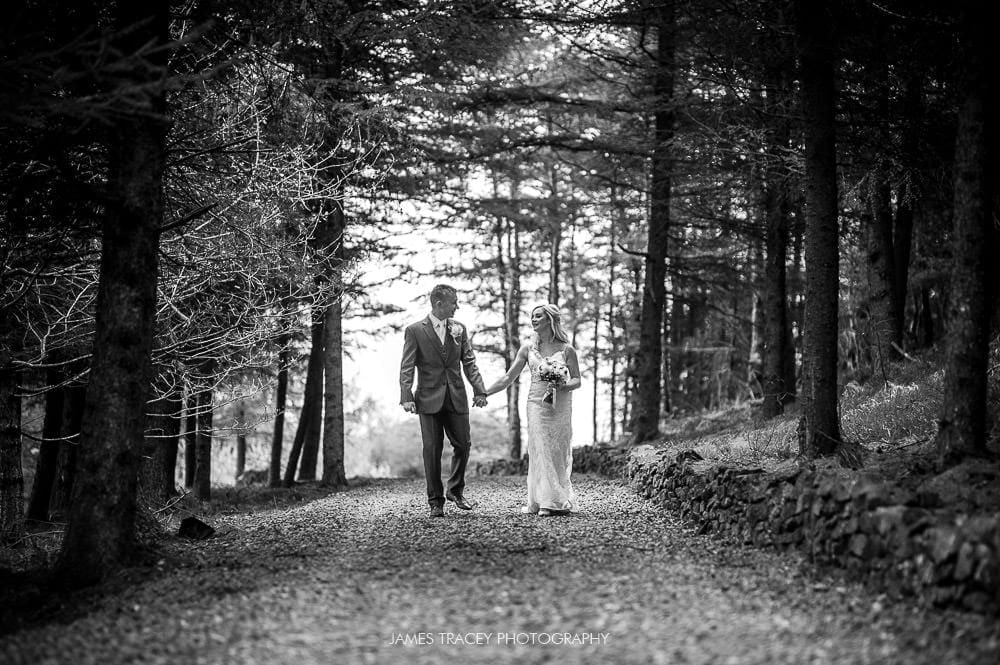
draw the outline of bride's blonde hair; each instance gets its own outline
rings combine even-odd
[[[559,309],[556,305],[550,303],[546,303],[537,306],[532,309],[532,314],[538,310],[542,310],[549,320],[554,339],[569,344],[569,337],[562,325],[561,318],[561,313]],[[536,332],[534,342],[536,346],[540,343]]]

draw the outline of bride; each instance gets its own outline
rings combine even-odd
[[[526,364],[530,368],[532,379],[527,401],[528,442],[527,447],[529,462],[527,481],[527,504],[521,511],[546,516],[577,510],[577,501],[570,479],[572,467],[571,437],[572,391],[582,385],[577,356],[561,323],[561,313],[556,305],[544,304],[533,308],[531,315],[531,322],[534,333],[532,340],[522,346],[508,372],[503,377],[487,388],[487,396],[508,388],[519,376]],[[540,371],[552,366],[568,368],[568,380],[559,386],[540,377]]]

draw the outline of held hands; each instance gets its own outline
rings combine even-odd
[[[487,404],[487,399],[485,395],[479,395],[474,397],[473,402],[474,406],[479,407],[485,407]],[[401,404],[403,408],[407,413],[416,413],[416,406],[415,402],[405,402]]]

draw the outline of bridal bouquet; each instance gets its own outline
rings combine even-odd
[[[540,380],[547,382],[549,386],[543,398],[544,403],[554,404],[555,392],[556,387],[566,384],[570,376],[569,369],[565,362],[556,358],[555,357],[543,359],[539,365],[538,374]]]

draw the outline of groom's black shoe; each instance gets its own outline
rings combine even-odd
[[[446,499],[455,503],[457,507],[463,510],[472,510],[476,504],[466,501],[462,496],[457,496],[448,492],[446,495]]]
[[[430,508],[430,517],[444,517],[445,513],[444,512],[443,506],[437,505],[432,505]]]

